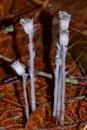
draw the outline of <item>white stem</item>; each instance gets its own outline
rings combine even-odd
[[[62,104],[61,111],[62,109],[60,122],[63,127],[64,123],[64,119],[65,105],[65,84],[66,78],[65,65],[66,51],[66,50],[65,46],[62,46],[62,53],[63,51],[62,58],[62,102],[61,106]]]
[[[60,115],[61,111],[61,101],[62,89],[62,78],[61,67],[60,65],[59,77],[58,82],[59,80],[59,88],[58,95],[57,99],[58,97],[57,108],[57,116],[60,124],[60,117],[61,113]]]
[[[57,102],[58,92],[59,87],[58,89],[59,85],[58,83],[59,75],[59,64],[57,62],[55,72],[55,82],[54,95],[54,102],[53,115],[55,118],[57,115],[57,104],[58,100]]]
[[[53,115],[54,116],[56,117],[58,112],[57,111],[58,95],[59,91],[59,71],[61,63],[60,54],[60,46],[57,42],[57,47],[56,56],[55,63],[56,65],[54,73],[55,73],[55,82],[54,95],[54,102]]]
[[[27,75],[28,76],[27,74],[23,74],[22,79],[23,77],[23,93],[25,102],[26,108],[26,116],[28,120],[29,114],[29,107],[27,95],[26,88]]]
[[[30,54],[29,67],[30,80],[31,88],[31,98],[32,110],[33,112],[36,108],[36,104],[35,95],[34,80],[34,59],[35,55],[34,48],[34,44],[33,44],[31,35],[29,35],[30,44],[29,42],[28,46]]]
[[[36,108],[35,93],[34,86],[34,79],[33,81],[34,77],[33,75],[31,78],[31,98],[32,106],[32,110],[33,112]]]

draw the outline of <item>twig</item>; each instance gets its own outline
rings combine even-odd
[[[41,0],[29,0],[39,5],[42,5],[43,1]]]
[[[11,59],[5,56],[0,54],[0,58],[6,61],[11,62],[14,60],[12,59]]]
[[[86,82],[87,77],[79,76],[70,76],[66,78],[66,83],[68,83],[82,86],[87,86],[87,82]],[[8,80],[3,80],[3,81],[0,85],[0,87],[2,87],[6,86],[10,84],[14,84],[20,81],[21,80],[17,77],[19,76],[14,76],[7,79]],[[40,76],[52,79],[52,75],[48,73],[41,71],[37,71],[35,74],[35,76]],[[82,81],[83,80],[84,80],[86,81]]]
[[[12,4],[9,10],[10,14],[12,12],[16,3],[16,0],[13,0],[12,3]]]
[[[81,130],[87,130],[87,123],[84,128]]]
[[[75,123],[70,125],[58,126],[58,127],[43,129],[46,130],[70,130],[70,128],[76,128],[79,124],[79,123]],[[80,126],[82,126],[86,125],[86,122],[84,122],[80,123]]]
[[[74,62],[71,67],[71,69],[66,73],[69,74],[70,73],[76,68],[75,63],[80,59],[84,52],[83,50]]]
[[[73,27],[71,27],[71,29],[83,35],[87,36],[87,33],[84,32],[79,30],[80,29],[77,29]]]
[[[48,72],[39,71],[34,74],[37,76],[41,76],[46,77],[52,79],[52,74],[46,73]]]
[[[81,95],[83,96],[79,96],[70,98],[65,98],[65,101],[68,103],[72,103],[76,101],[77,100],[82,100],[86,98],[87,98],[86,95]]]
[[[16,14],[10,14],[3,17],[0,17],[0,24],[1,22],[0,26],[2,26],[4,22],[4,26],[6,26],[6,27],[12,24],[14,24],[18,22],[19,22],[20,16],[21,18],[24,14],[29,13],[31,13],[33,11],[31,10],[38,9],[41,7],[37,5],[35,5],[23,11]],[[6,24],[5,25],[5,23],[6,23]]]
[[[3,100],[15,105],[19,107],[23,107],[21,105],[11,101],[11,100],[4,98],[3,99]]]

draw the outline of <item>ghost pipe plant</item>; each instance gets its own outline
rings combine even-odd
[[[26,32],[27,35],[28,33],[29,38],[29,42],[28,47],[30,54],[30,58],[28,62],[29,66],[29,71],[31,86],[31,96],[32,110],[33,112],[36,108],[35,94],[34,81],[34,60],[35,54],[33,41],[33,37],[35,30],[34,31],[33,19],[22,19],[24,18],[20,19],[20,23],[23,27],[25,32]]]
[[[63,125],[64,125],[64,119],[65,105],[65,89],[66,75],[66,70],[65,72],[66,67],[65,63],[66,57],[67,47],[69,40],[69,32],[68,27],[69,29],[69,24],[71,17],[72,16],[65,11],[60,11],[59,14],[60,21],[59,22],[59,31],[60,29],[59,38],[59,42],[61,46],[61,59],[62,63],[61,68],[62,82],[61,88],[62,87],[61,91],[62,89],[61,94],[61,109],[62,113],[61,111],[60,124]]]
[[[60,126],[61,125],[64,125],[64,120],[65,104],[65,90],[66,74],[66,70],[65,72],[66,67],[65,63],[66,57],[67,47],[69,40],[69,32],[68,27],[69,29],[69,23],[71,18],[71,14],[70,16],[66,11],[59,11],[59,19],[60,17],[59,24],[59,45],[57,45],[56,61],[55,64],[56,64],[55,73],[55,83],[54,98],[54,105],[53,116],[57,116],[59,121]]]
[[[29,114],[29,107],[27,95],[26,88],[26,84],[28,73],[27,75],[25,71],[25,67],[21,62],[20,64],[19,60],[16,61],[11,64],[11,66],[16,72],[19,76],[22,76],[23,82],[23,93],[26,107],[26,117],[28,120]]]
[[[65,71],[66,67],[65,63],[66,55],[67,47],[66,46],[68,43],[68,32],[66,31],[64,32],[60,31],[60,38],[59,39],[61,47],[61,63],[62,61],[61,67],[61,71],[60,69],[61,72],[62,80],[61,87],[62,87],[61,91],[62,89],[61,94],[61,110],[62,112],[61,111],[60,124],[63,125],[64,123],[64,118],[65,104],[65,88],[66,76],[66,72]]]

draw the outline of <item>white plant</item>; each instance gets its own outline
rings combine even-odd
[[[19,60],[16,61],[11,64],[11,66],[16,72],[19,76],[22,76],[25,72],[25,67],[21,62],[20,64]]]
[[[26,74],[25,67],[22,63],[19,62],[19,60],[16,61],[11,64],[11,66],[16,72],[19,76],[22,76],[23,82],[23,93],[26,107],[26,117],[28,120],[29,114],[29,105],[27,96],[26,87],[26,83],[28,74]]]
[[[36,104],[35,95],[34,80],[34,60],[35,54],[34,47],[33,38],[35,30],[34,29],[33,19],[22,19],[24,18],[20,19],[20,23],[23,27],[25,32],[26,32],[27,35],[28,33],[29,38],[29,42],[28,47],[30,54],[30,58],[28,62],[29,66],[29,73],[30,77],[31,89],[31,96],[32,110],[33,112],[36,108]]]
[[[72,16],[65,11],[59,11],[59,19],[60,17],[59,22],[59,45],[57,45],[56,61],[55,62],[56,66],[55,71],[55,82],[54,97],[54,103],[53,116],[57,116],[58,118],[59,123],[60,125],[64,125],[64,120],[65,104],[65,90],[66,74],[66,70],[65,72],[66,67],[65,60],[66,60],[67,46],[69,42],[69,32],[68,27],[69,29],[69,24],[71,17]],[[59,62],[60,61],[62,62]]]
[[[62,86],[61,84],[62,89],[60,90],[62,90],[61,95],[62,93],[61,98],[61,110],[62,112],[61,111],[60,124],[63,125],[64,125],[64,119],[65,105],[65,87],[66,77],[66,73],[65,68],[66,70],[66,63],[65,65],[66,58],[67,46],[69,42],[69,30],[68,30],[71,17],[72,16],[65,11],[60,11],[59,14],[60,21],[59,22],[60,31],[59,36],[59,42],[61,46],[61,56],[62,64],[61,68],[62,82]]]
[[[70,21],[71,19],[71,15],[69,14],[65,11],[59,11],[58,15],[59,13],[59,19],[60,17],[59,21],[60,19],[59,24],[59,29],[63,31],[68,30]]]

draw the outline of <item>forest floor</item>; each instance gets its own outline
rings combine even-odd
[[[86,68],[87,60],[87,0],[81,1],[83,0],[72,1],[74,0],[50,0],[47,6],[44,10],[42,7],[44,6],[42,0],[4,0],[0,2],[0,129],[7,129],[11,130],[15,129],[20,130],[24,129],[27,130],[63,130],[87,130],[87,66]],[[36,55],[35,56],[35,73],[41,72],[45,72],[48,74],[53,74],[55,67],[55,63],[56,45],[58,41],[58,30],[59,22],[58,13],[60,10],[64,10],[71,14],[70,31],[69,42],[66,61],[66,68],[68,72],[67,78],[73,76],[74,80],[77,80],[77,85],[71,82],[66,84],[66,94],[65,96],[66,100],[65,104],[66,108],[64,115],[65,115],[65,119],[64,126],[60,126],[57,119],[52,116],[53,103],[54,85],[54,79],[50,79],[49,77],[35,75],[35,91],[37,106],[36,110],[33,113],[31,110],[31,106],[30,79],[28,76],[27,85],[27,90],[29,102],[30,112],[29,118],[26,122],[25,113],[25,104],[23,94],[22,78],[16,74],[16,73],[11,67],[11,63],[19,59],[21,63],[22,63],[26,66],[26,70],[28,73],[28,66],[29,68],[28,62],[29,58],[28,43],[29,43],[28,38],[19,22],[21,18],[34,17],[34,22],[36,29],[34,36],[34,47]],[[43,32],[44,27],[46,30],[46,26],[48,30],[45,35],[46,36],[45,43],[43,43]]]

